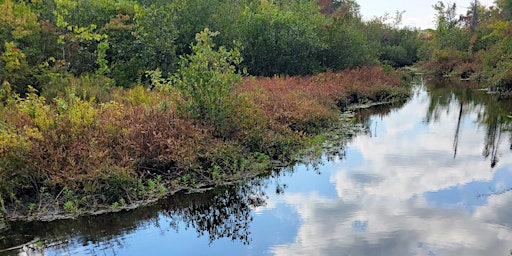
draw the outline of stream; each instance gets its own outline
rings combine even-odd
[[[305,159],[301,163],[272,174],[233,186],[223,187],[199,194],[177,195],[153,205],[129,211],[50,222],[10,222],[10,229],[0,234],[0,255],[268,255],[510,255],[512,248],[512,100],[499,101],[481,90],[462,89],[455,85],[428,80],[420,76],[414,79],[413,97],[401,107],[379,107],[357,111],[356,116],[362,131],[328,147],[320,158]]]

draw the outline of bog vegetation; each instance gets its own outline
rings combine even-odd
[[[500,0],[496,9],[486,9],[476,3],[479,16],[470,23],[455,19],[451,5],[437,4],[438,26],[437,31],[421,31],[411,28],[400,28],[400,12],[395,18],[383,17],[363,22],[354,0],[278,0],[274,1],[230,0],[115,0],[34,0],[28,1],[0,0],[0,192],[0,211],[3,218],[46,218],[48,213],[68,213],[74,215],[101,208],[121,208],[142,201],[154,200],[177,190],[215,185],[258,174],[275,165],[292,161],[314,136],[337,123],[339,110],[350,104],[374,101],[392,101],[406,98],[409,94],[400,74],[393,69],[424,61],[440,74],[459,73],[478,78],[497,88],[511,88],[510,2]]]

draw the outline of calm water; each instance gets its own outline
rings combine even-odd
[[[12,223],[13,230],[5,236],[0,246],[7,247],[32,241],[26,248],[2,252],[6,255],[456,255],[510,255],[512,247],[512,102],[497,102],[484,93],[476,91],[417,86],[412,99],[401,108],[372,110],[360,113],[359,118],[366,130],[341,143],[342,148],[331,150],[320,159],[313,159],[268,177],[237,186],[220,189],[203,194],[177,196],[153,206],[133,211],[50,223]],[[417,84],[424,84],[419,77]]]

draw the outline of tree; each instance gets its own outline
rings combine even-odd
[[[240,40],[243,44],[245,64],[250,74],[256,75],[271,76],[277,74],[295,75],[302,74],[309,74],[319,70],[321,66],[317,57],[320,52],[325,46],[318,32],[325,18],[319,12],[319,8],[316,4],[309,1],[289,1],[282,5],[267,1],[252,2],[242,15],[240,23]]]
[[[457,20],[455,19],[456,15],[456,8],[457,8],[455,3],[445,5],[442,1],[438,1],[433,7],[437,13],[436,16],[437,21],[436,22],[436,26],[437,31],[440,35],[444,35],[448,33],[451,29],[455,28],[457,24]]]
[[[339,18],[354,17],[358,17],[359,15],[360,5],[354,0],[320,0],[318,4],[322,7],[321,11],[323,14],[327,14],[335,16]]]
[[[512,0],[496,0],[496,3],[499,8],[500,8],[503,18],[507,20],[511,20],[512,18]]]
[[[467,52],[469,49],[471,36],[470,31],[465,29],[461,29],[460,24],[460,20],[456,18],[457,7],[455,3],[451,3],[445,4],[441,1],[440,1],[432,7],[437,11],[436,18],[436,22],[437,26],[434,41],[437,49],[446,49],[464,52]]]
[[[134,36],[135,26],[133,18],[134,13],[131,14],[119,14],[110,20],[101,30],[104,33],[108,35],[109,46],[105,57],[109,64],[110,68],[109,78],[110,77],[115,80],[118,86],[126,87],[130,87],[136,83],[143,75],[147,67],[144,58],[147,57],[143,55],[145,51],[144,44]]]
[[[140,66],[145,70],[152,70],[159,69],[166,74],[173,70],[176,60],[176,47],[175,42],[178,36],[178,30],[176,26],[176,21],[177,17],[174,10],[171,5],[152,5],[147,7],[135,5],[135,29],[134,34],[141,44],[141,51],[139,54]]]
[[[393,66],[394,67],[401,67],[415,63],[418,59],[419,50],[422,45],[422,41],[418,40],[419,35],[418,31],[410,28],[400,29],[399,26],[401,22],[403,12],[397,12],[395,17],[390,21],[390,16],[386,15],[372,20],[366,23],[366,33],[369,41],[373,49],[377,49],[377,54],[381,63]]]
[[[35,85],[34,73],[32,67],[38,64],[30,61],[38,59],[33,56],[39,56],[41,52],[38,47],[40,26],[39,26],[37,14],[32,11],[29,5],[22,1],[20,3],[10,0],[0,1],[0,10],[2,10],[2,15],[0,15],[0,84],[6,81],[12,85],[15,91],[21,92],[27,84]]]

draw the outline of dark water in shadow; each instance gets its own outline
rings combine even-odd
[[[222,188],[199,195],[179,195],[152,206],[131,211],[48,223],[12,223],[10,231],[1,234],[0,249],[27,243],[25,247],[3,252],[3,255],[510,255],[512,242],[512,101],[497,101],[481,91],[460,89],[453,85],[440,87],[433,82],[427,87],[422,79],[418,78],[413,98],[401,108],[383,108],[360,111],[358,118],[367,131],[339,143],[320,158],[314,158],[276,174],[236,186]]]

